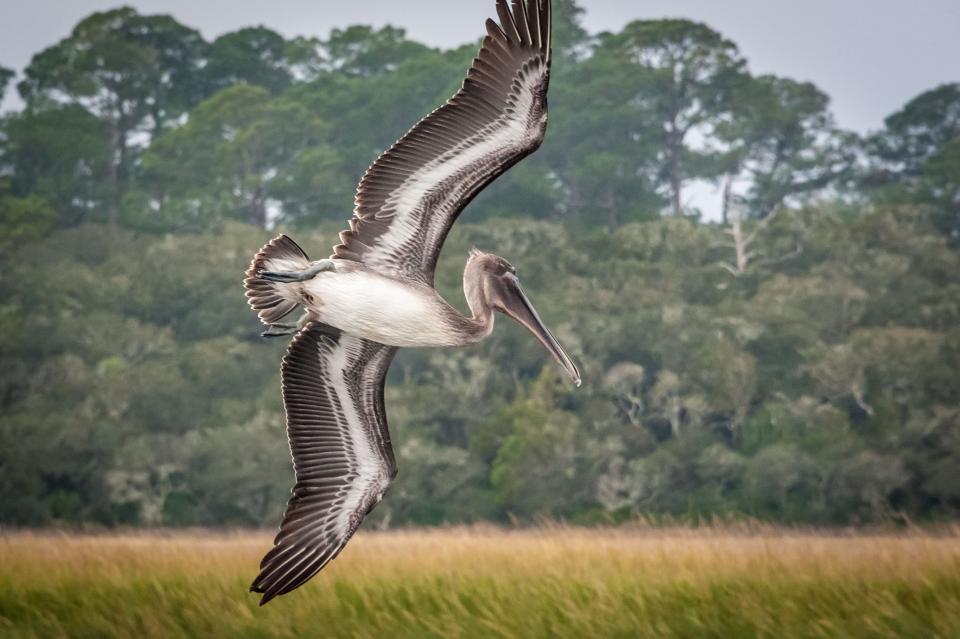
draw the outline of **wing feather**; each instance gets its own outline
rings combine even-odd
[[[432,285],[436,260],[451,226],[465,206],[487,185],[541,145],[545,133],[552,35],[551,0],[497,0],[496,7],[500,23],[488,19],[482,46],[459,91],[448,102],[427,116],[387,151],[366,172],[358,187],[351,227],[340,234],[341,243],[334,249],[333,258],[358,261],[383,274],[412,279]]]
[[[508,36],[508,41],[513,44],[522,44],[520,34],[513,16],[508,7],[506,0],[496,0],[497,12],[505,32]]]
[[[396,465],[388,431],[383,401],[384,378],[397,349],[373,342],[348,336],[326,325],[312,324],[304,328],[291,343],[283,362],[281,375],[288,434],[296,481],[283,521],[272,548],[262,560],[260,573],[250,589],[263,594],[261,605],[300,586],[336,557],[356,530],[363,518],[379,501],[396,473]]]

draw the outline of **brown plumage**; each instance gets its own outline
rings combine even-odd
[[[397,349],[343,334],[338,330],[322,324],[310,324],[293,340],[283,361],[281,377],[289,441],[296,477],[296,483],[273,549],[262,559],[260,573],[250,589],[263,594],[261,605],[300,586],[336,557],[369,511],[378,503],[397,470],[384,412],[383,395],[385,375]],[[355,437],[350,428],[364,428],[364,438]]]
[[[457,216],[479,191],[541,145],[546,130],[552,23],[551,0],[496,0],[500,24],[487,20],[487,34],[460,90],[447,103],[427,116],[374,162],[357,187],[354,214],[333,253],[330,272],[308,282],[288,286],[270,278],[272,272],[302,272],[310,263],[304,251],[285,235],[275,239],[256,255],[245,280],[248,302],[266,324],[274,324],[303,301],[295,296],[312,286],[330,293],[329,304],[307,308],[306,325],[291,343],[281,369],[289,440],[297,481],[274,546],[263,559],[252,590],[263,594],[261,605],[300,586],[337,556],[370,510],[379,502],[397,471],[383,405],[384,377],[397,349],[357,335],[392,335],[382,325],[397,322],[395,313],[405,312],[409,325],[395,329],[425,336],[445,318],[453,318],[449,333],[434,330],[432,340],[471,343],[489,335],[494,310],[501,311],[528,327],[579,386],[579,372],[523,294],[513,268],[496,256],[472,254],[465,277],[465,289],[474,317],[462,319],[432,288],[435,266],[444,241]],[[364,321],[351,323],[341,315],[322,316],[336,307]],[[374,288],[386,299],[369,307]]]
[[[512,13],[504,0],[496,1],[502,27],[492,20],[486,21],[487,34],[460,90],[445,104],[418,123],[371,166],[361,180],[355,198],[355,211],[348,230],[344,231],[332,257],[363,262],[372,268],[432,284],[434,267],[444,240],[459,214],[482,189],[540,146],[546,129],[547,95],[551,57],[551,4],[548,0],[514,1]],[[455,165],[459,159],[464,165],[455,173],[430,184],[426,193],[418,194],[418,178],[433,165]],[[503,144],[493,145],[479,157],[471,157],[474,150],[515,125],[523,128],[520,134],[503,136]],[[397,243],[383,243],[384,237],[399,222],[415,229]],[[396,203],[409,193],[413,199],[405,208]]]

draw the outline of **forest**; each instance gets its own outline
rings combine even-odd
[[[831,113],[829,96],[812,83],[754,73],[735,43],[705,24],[676,19],[634,21],[615,33],[587,33],[575,0],[555,0],[555,43],[549,131],[544,146],[469,205],[447,242],[437,273],[438,289],[464,311],[461,277],[468,250],[475,246],[510,259],[542,315],[580,365],[585,386],[574,390],[524,330],[502,319],[487,342],[467,349],[403,351],[389,372],[386,403],[401,474],[366,524],[375,527],[475,522],[613,524],[634,520],[691,522],[747,518],[796,524],[853,525],[947,521],[960,515],[960,82],[931,88],[891,113],[880,130],[861,134],[841,129]],[[410,40],[401,28],[353,26],[316,38],[286,38],[261,26],[207,38],[168,15],[144,15],[125,7],[90,15],[19,71],[0,67],[0,91],[18,91],[24,106],[0,121],[0,526],[275,526],[293,483],[277,374],[286,343],[263,339],[240,283],[252,254],[279,231],[290,233],[314,258],[326,257],[352,212],[354,184],[381,151],[457,90],[479,42],[444,51]],[[710,215],[689,203],[696,183],[717,186],[720,215]]]

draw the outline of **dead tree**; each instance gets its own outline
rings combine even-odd
[[[729,226],[723,232],[730,236],[730,242],[724,242],[722,246],[734,249],[734,262],[721,261],[717,264],[736,278],[745,274],[751,264],[774,264],[797,258],[802,252],[802,246],[798,244],[797,248],[791,252],[777,257],[755,260],[757,253],[750,249],[760,234],[777,216],[784,207],[777,207],[770,214],[763,218],[748,233],[744,227],[743,205],[734,201],[729,185],[724,190],[724,200],[723,207],[725,223]]]

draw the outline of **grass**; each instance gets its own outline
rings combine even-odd
[[[552,529],[510,532],[479,528],[360,534],[331,566],[300,590],[260,608],[247,587],[270,540],[269,534],[155,533],[98,536],[22,533],[0,536],[0,637],[32,638],[305,637],[409,638],[436,637],[777,637],[956,637],[960,626],[960,533],[861,536],[770,529],[652,530]]]

